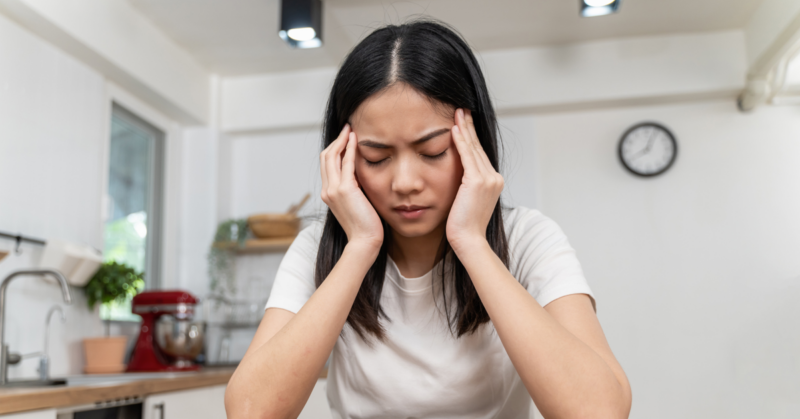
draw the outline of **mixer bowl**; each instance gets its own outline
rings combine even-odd
[[[190,364],[202,351],[204,343],[205,326],[205,322],[188,320],[182,319],[178,319],[170,315],[163,315],[157,321],[155,327],[155,337],[156,343],[162,352],[176,359],[177,366],[185,366]]]

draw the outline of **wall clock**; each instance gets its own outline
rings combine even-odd
[[[635,175],[645,177],[652,177],[663,173],[671,167],[677,157],[677,143],[672,133],[665,127],[659,124],[651,122],[644,122],[636,125],[628,129],[622,136],[619,142],[618,153],[622,165],[629,171]]]

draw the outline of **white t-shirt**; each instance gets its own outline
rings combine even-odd
[[[439,302],[434,302],[434,294],[441,300],[440,265],[420,278],[404,278],[389,257],[380,303],[391,321],[380,319],[386,331],[383,343],[373,339],[365,344],[347,323],[334,347],[328,374],[327,396],[334,418],[528,418],[531,399],[491,323],[484,324],[475,333],[456,339],[449,330]],[[561,296],[583,293],[593,297],[575,253],[557,224],[536,210],[518,207],[504,212],[504,224],[510,251],[510,271],[542,307]],[[316,289],[314,282],[314,268],[323,222],[316,222],[300,232],[281,263],[266,308],[276,307],[297,313]]]

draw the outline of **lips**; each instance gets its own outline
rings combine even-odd
[[[421,206],[415,205],[402,205],[393,208],[398,214],[407,219],[415,219],[421,217],[430,207]]]

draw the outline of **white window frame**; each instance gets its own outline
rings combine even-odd
[[[111,124],[113,109],[115,104],[152,126],[163,133],[163,144],[160,201],[160,240],[152,248],[158,252],[158,257],[152,257],[147,260],[159,260],[158,266],[148,267],[154,269],[153,278],[146,278],[146,289],[159,289],[178,288],[178,219],[180,206],[181,144],[180,138],[181,125],[112,82],[106,81],[106,122],[103,149],[104,168],[108,168],[110,161]],[[104,225],[109,216],[108,211],[109,207],[108,196],[109,171],[104,169],[101,184],[103,200],[101,204],[102,224]],[[147,251],[151,251],[150,242]]]

